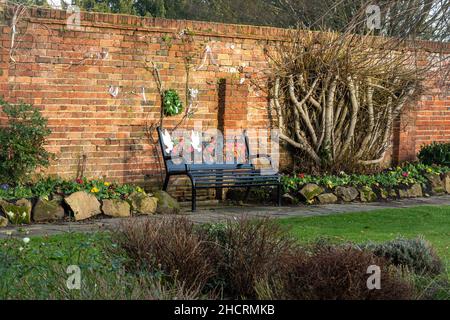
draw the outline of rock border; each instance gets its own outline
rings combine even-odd
[[[180,207],[177,201],[167,193],[163,191],[157,191],[155,194],[142,192],[130,194],[126,199],[105,199],[99,200],[94,194],[83,191],[79,191],[63,197],[56,195],[52,195],[49,199],[43,198],[19,199],[15,201],[8,201],[0,199],[0,227],[6,227],[9,225],[17,225],[37,223],[49,223],[67,220],[81,221],[89,219],[94,219],[101,215],[114,218],[124,218],[136,215],[150,215],[162,213],[179,213]],[[21,212],[25,210],[27,213],[26,218],[18,220],[12,218],[8,212],[14,211]]]
[[[450,172],[441,175],[437,174],[431,174],[427,175],[427,182],[423,185],[416,183],[412,185],[405,185],[394,188],[387,188],[371,186],[363,186],[359,187],[351,186],[339,186],[332,189],[327,187],[312,183],[305,184],[297,190],[286,193],[283,197],[286,201],[294,204],[294,202],[310,204],[316,203],[321,204],[361,202],[368,202],[387,201],[408,198],[415,198],[432,196],[437,195],[450,194]]]

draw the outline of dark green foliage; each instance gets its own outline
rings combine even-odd
[[[48,178],[38,180],[37,182],[13,186],[6,184],[0,184],[0,199],[11,200],[23,198],[29,198],[50,197],[53,195],[66,196],[79,191],[83,191],[94,194],[99,199],[126,199],[131,193],[136,192],[140,193],[144,192],[140,187],[127,184],[122,184],[112,183],[102,180],[89,180],[85,178],[73,180],[64,180],[57,178]]]
[[[371,251],[377,256],[385,258],[393,264],[397,266],[405,266],[416,274],[434,275],[438,275],[444,271],[443,263],[434,250],[429,242],[424,239],[419,237],[420,238],[412,239],[398,238],[394,240],[378,244],[376,243],[369,243],[359,246],[364,249]]]
[[[133,1],[125,0],[74,0],[74,4],[78,6],[84,10],[89,11],[108,12],[112,13],[133,14],[138,14],[134,7]]]
[[[284,176],[282,178],[285,191],[293,191],[298,190],[304,185],[308,183],[314,183],[331,190],[339,186],[350,186],[361,187],[368,186],[374,188],[382,187],[383,188],[392,188],[400,186],[409,186],[418,183],[423,184],[427,183],[427,175],[432,174],[440,174],[450,172],[450,167],[444,166],[432,166],[420,163],[412,164],[406,164],[400,167],[390,168],[381,172],[373,174],[346,174],[345,172],[335,175],[328,174],[320,175],[312,175],[300,173],[296,175]]]
[[[8,119],[6,126],[0,128],[0,181],[10,183],[19,183],[24,182],[29,174],[32,174],[37,167],[48,165],[51,154],[45,150],[44,145],[46,138],[51,132],[47,126],[47,121],[41,114],[39,110],[31,105],[22,103],[18,104],[10,104],[0,99],[0,104]]]
[[[230,0],[84,0],[71,1],[83,10],[177,19],[195,20],[292,28],[299,24],[305,28],[316,30],[329,30],[342,31],[347,30],[351,22],[356,23],[351,33],[367,32],[366,23],[367,16],[365,10],[372,3],[367,0],[315,0],[260,0],[252,1]],[[423,0],[419,1],[403,0],[394,1],[390,0],[380,0],[375,4],[380,7],[383,26],[382,30],[375,30],[380,34],[389,36],[422,38],[438,41],[448,41],[449,25],[446,18],[449,12],[448,2],[444,0]],[[16,0],[12,2],[33,5],[48,6],[47,0]],[[66,10],[67,6],[62,0],[62,8]]]
[[[164,113],[167,116],[173,116],[177,115],[181,113],[183,109],[183,106],[180,98],[178,94],[175,90],[171,89],[164,91],[163,103]]]
[[[436,164],[434,165],[450,166],[450,143],[442,143],[434,142],[429,145],[423,146],[419,152],[418,157],[420,161],[426,164],[431,165]]]
[[[176,19],[182,19],[283,27],[294,27],[299,23],[306,28],[317,30],[329,29],[343,32],[355,18],[360,20],[350,32],[367,32],[365,8],[372,2],[365,0],[343,0],[339,1],[331,0],[261,0],[253,1],[231,0],[81,0],[75,0],[74,4],[78,5],[82,10],[129,14]],[[448,23],[446,19],[449,8],[447,3],[443,0],[426,0],[420,1],[400,0],[396,1],[388,0],[381,0],[376,3],[381,9],[383,28],[377,32],[385,35],[403,37],[411,36],[428,39],[441,40],[448,40]],[[21,3],[47,5],[46,0],[15,0]]]

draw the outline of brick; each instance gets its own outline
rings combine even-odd
[[[21,99],[35,103],[42,109],[53,132],[48,141],[48,150],[57,153],[57,158],[45,172],[71,178],[76,175],[79,156],[87,155],[86,175],[90,177],[105,175],[120,182],[143,183],[147,181],[157,182],[162,169],[145,134],[145,125],[158,120],[160,99],[153,76],[145,67],[145,59],[152,60],[158,65],[165,88],[175,88],[184,101],[185,93],[185,56],[194,55],[190,77],[190,86],[199,89],[198,110],[192,120],[186,122],[187,127],[193,126],[194,121],[200,121],[206,129],[219,128],[224,130],[268,127],[268,118],[264,111],[267,105],[267,98],[262,90],[259,97],[249,89],[249,80],[240,85],[240,75],[226,71],[243,66],[242,71],[252,77],[269,67],[262,47],[271,45],[271,39],[283,40],[289,32],[282,29],[220,24],[190,21],[175,21],[158,18],[142,18],[96,13],[82,13],[81,19],[86,32],[60,31],[60,24],[53,24],[52,20],[66,19],[66,13],[47,9],[30,11],[31,18],[48,18],[42,27],[30,25],[21,37],[24,41],[15,52],[21,63],[9,64],[10,28],[0,23],[0,94],[13,103]],[[450,141],[450,98],[437,90],[434,79],[429,80],[431,88],[422,101],[396,124],[392,157],[394,161],[412,160],[421,145],[435,140]],[[186,44],[175,38],[170,48],[162,42],[161,38],[187,28],[191,30],[203,30],[207,35],[195,35],[193,44]],[[204,70],[195,70],[202,62],[204,46],[213,41],[213,55],[220,65],[215,67],[208,58]],[[179,195],[190,194],[184,178],[173,183]],[[119,95],[113,98],[108,92],[109,86],[120,86]],[[176,126],[181,117],[166,118],[165,126]],[[429,42],[429,48],[450,50],[450,45],[444,43],[441,47]],[[101,59],[101,52],[106,49],[109,53],[107,59]],[[141,87],[145,88],[147,103],[143,99]],[[226,46],[234,43],[234,51]],[[289,162],[286,156],[282,161]]]

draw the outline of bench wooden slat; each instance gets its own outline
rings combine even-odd
[[[226,171],[228,172],[218,171],[208,172],[204,171],[206,172],[189,172],[190,175],[194,177],[204,177],[213,176],[217,177],[236,176],[246,176],[253,177],[251,176],[260,177],[268,177],[275,176],[272,174],[263,174],[259,171],[246,171],[248,172],[242,171]]]
[[[196,186],[196,189],[205,189],[224,188],[228,188],[226,189],[235,188],[240,188],[245,189],[243,188],[260,187],[270,187],[277,186],[277,184],[255,184],[251,185],[243,184],[242,185],[238,184],[224,184],[226,185],[220,184],[217,185],[200,185]]]
[[[257,180],[279,180],[278,177],[274,176],[268,177],[258,177],[256,176],[252,177],[244,176],[224,176],[222,177],[193,177],[193,180],[195,180],[195,182],[200,181],[204,181],[215,180],[213,181],[220,180],[246,180],[250,181]]]
[[[226,164],[191,164],[185,163],[175,164],[170,155],[166,153],[163,141],[163,136],[161,128],[157,127],[157,131],[166,171],[166,177],[163,188],[166,192],[170,176],[175,175],[186,175],[190,178],[192,185],[192,210],[195,211],[196,207],[196,189],[222,188],[247,188],[247,193],[251,187],[277,186],[278,190],[278,205],[281,205],[281,180],[279,174],[265,170],[257,169],[251,161],[252,159],[263,158],[269,159],[270,164],[272,164],[270,156],[261,154],[253,155],[249,155],[249,145],[248,138],[245,134],[244,139],[246,146],[246,153],[247,163]]]
[[[238,185],[246,187],[247,186],[249,187],[259,185],[278,185],[277,181],[270,181],[264,180],[266,181],[255,181],[251,182],[241,181],[232,181],[216,182],[218,181],[204,182],[196,183],[195,187],[202,186],[208,186],[206,185],[213,186],[217,186],[234,185]]]

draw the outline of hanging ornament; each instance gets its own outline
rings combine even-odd
[[[143,100],[146,104],[147,102],[147,100],[145,92],[145,87],[142,87],[142,94]]]
[[[196,70],[200,70],[204,67],[209,57],[211,64],[215,65],[216,66],[218,65],[216,61],[213,56],[211,47],[208,44],[205,48],[203,57],[202,62],[200,66],[196,68]]]
[[[115,98],[118,96],[119,92],[119,87],[111,86],[110,86],[108,91],[111,96]]]

